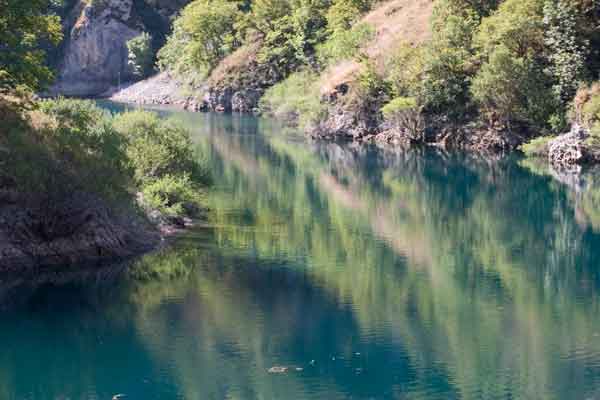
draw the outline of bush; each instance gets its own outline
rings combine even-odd
[[[300,0],[294,4],[290,13],[277,20],[275,24],[276,28],[266,34],[262,48],[258,58],[260,62],[274,66],[284,77],[304,65],[312,64],[316,47],[327,38],[327,23],[324,13],[329,5],[328,0]]]
[[[497,46],[504,45],[515,57],[524,58],[536,53],[540,54],[544,47],[544,33],[543,10],[544,0],[506,0],[500,6],[497,11],[490,16],[483,19],[475,37],[475,44],[484,57],[492,54]]]
[[[537,138],[536,138],[525,144],[521,145],[519,149],[528,157],[548,157],[549,149],[549,142],[555,138],[551,136],[542,136]]]
[[[321,103],[318,82],[318,76],[314,73],[310,71],[300,71],[291,75],[285,80],[279,83],[267,90],[260,103],[261,110],[284,120],[289,123],[296,123],[301,127],[306,127],[314,124],[326,116],[326,105]]]
[[[472,61],[474,53],[472,45],[472,37],[477,27],[479,19],[476,14],[468,9],[457,10],[449,5],[447,1],[438,1],[434,10],[432,41],[424,53],[424,74],[419,97],[429,112],[446,115],[457,120],[464,118],[469,109],[470,102],[469,85],[474,69]]]
[[[547,0],[544,5],[544,20],[545,32],[544,43],[548,48],[551,65],[550,69],[555,79],[554,90],[555,95],[564,107],[572,99],[581,83],[587,74],[585,62],[589,51],[589,41],[581,35],[577,26],[580,19],[580,13],[576,5],[572,1],[556,0]]]
[[[526,86],[525,82],[528,77],[528,70],[527,61],[522,58],[515,58],[505,46],[501,45],[496,48],[490,56],[488,62],[483,65],[473,80],[471,89],[474,99],[486,113],[493,114],[505,122],[518,116],[524,117],[526,105],[525,103],[526,93],[522,93],[522,89]]]
[[[422,83],[425,70],[424,49],[421,47],[414,47],[405,43],[401,43],[395,50],[390,58],[386,62],[387,79],[390,84],[393,95],[400,97],[419,97],[422,91]]]
[[[154,56],[152,46],[152,37],[147,33],[145,32],[135,38],[134,38],[127,42],[128,52],[128,63],[136,77],[143,78],[148,77],[154,71]]]
[[[114,121],[114,128],[127,139],[127,156],[137,182],[141,185],[148,183],[167,175],[177,175],[186,172],[194,181],[207,183],[207,175],[200,166],[193,150],[193,145],[188,131],[180,124],[173,120],[162,120],[157,114],[145,111],[135,111],[122,114],[116,117]]]
[[[197,183],[193,181],[187,173],[179,175],[166,175],[152,181],[143,187],[142,192],[145,205],[151,209],[156,210],[167,216],[191,216],[196,214],[199,206],[202,202],[202,193]]]
[[[61,190],[67,193],[71,191],[81,189],[109,196],[123,195],[131,181],[131,176],[125,152],[126,140],[113,129],[111,115],[98,107],[91,101],[64,99],[40,102],[38,121],[43,121],[38,132],[38,138],[43,144],[54,162],[50,168],[54,177],[45,177],[50,181],[63,178],[64,184],[47,190]]]
[[[198,209],[201,203],[202,187],[210,184],[209,176],[196,157],[188,131],[173,121],[162,121],[156,114],[142,111],[128,112],[115,117],[89,101],[59,99],[40,102],[39,108],[23,115],[21,110],[10,105],[0,99],[0,112],[6,129],[0,137],[0,181],[9,182],[18,190],[46,209],[49,216],[55,215],[52,210],[78,193],[92,194],[121,206],[134,203],[133,193],[142,192],[151,206],[173,215],[188,215]]]
[[[334,35],[336,34],[345,32],[352,28],[357,21],[358,21],[362,14],[369,10],[371,6],[371,1],[367,0],[335,0],[332,5],[328,10],[326,14],[327,23],[329,31]]]
[[[350,29],[337,31],[324,43],[317,48],[317,55],[319,62],[322,66],[327,66],[344,59],[356,59],[359,57],[360,49],[369,41],[374,38],[375,30],[369,24],[358,24]]]

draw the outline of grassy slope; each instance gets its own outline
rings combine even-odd
[[[433,8],[433,0],[392,0],[379,4],[359,22],[368,24],[374,28],[376,32],[374,39],[364,48],[364,53],[382,69],[385,64],[386,59],[399,43],[419,44],[428,40],[431,35],[429,23]],[[321,94],[328,94],[341,84],[353,82],[361,67],[359,62],[347,60],[338,63],[327,70],[321,77]]]

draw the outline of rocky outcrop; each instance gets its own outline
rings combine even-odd
[[[385,100],[375,95],[369,100],[354,95],[350,83],[337,86],[334,91],[323,98],[321,102],[327,105],[325,117],[306,129],[310,137],[324,139],[347,139],[359,142],[372,142],[382,145],[399,145],[404,146],[417,144],[428,145],[450,149],[463,149],[479,152],[502,153],[514,150],[530,136],[526,126],[515,126],[511,127],[501,124],[487,124],[477,121],[466,123],[456,123],[442,116],[433,116],[415,112],[408,124],[414,129],[409,129],[391,121],[386,121],[380,112]]]
[[[78,263],[127,257],[153,248],[160,239],[159,235],[141,219],[128,213],[118,214],[104,202],[92,196],[81,193],[74,194],[69,199],[58,203],[49,208],[46,202],[33,202],[30,196],[23,196],[4,187],[0,192],[0,271],[21,271],[27,268],[56,265],[68,265]]]
[[[595,156],[586,142],[589,137],[587,130],[577,124],[574,124],[571,131],[552,140],[548,146],[548,157],[552,166],[563,167],[570,167],[585,164],[594,160]]]
[[[134,79],[128,60],[127,42],[145,31],[162,38],[169,29],[169,17],[190,0],[165,1],[157,0],[147,2],[143,0],[99,0],[93,1],[79,0],[64,22],[65,40],[60,59],[56,84],[50,90],[49,94],[83,97],[100,96],[124,83]]]
[[[283,79],[283,74],[271,65],[267,63],[262,63],[257,60],[258,53],[261,47],[261,43],[258,39],[253,44],[242,47],[224,59],[211,74],[207,82],[207,88],[204,95],[201,110],[206,111],[229,112],[240,112],[247,113],[257,111],[258,104],[260,99],[267,89]]]
[[[119,85],[119,80],[125,81],[134,78],[127,62],[128,56],[127,41],[143,33],[143,27],[133,13],[133,0],[105,0],[86,3],[81,0],[75,8],[68,20],[74,21],[67,34],[63,57],[59,67],[57,82],[51,90],[51,94],[58,94],[83,97],[100,95],[111,87]]]

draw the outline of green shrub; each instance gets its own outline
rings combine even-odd
[[[528,157],[547,157],[549,150],[549,142],[555,138],[551,136],[542,136],[537,138],[536,138],[525,144],[521,145],[519,149]]]
[[[422,90],[422,83],[425,70],[424,50],[423,47],[416,47],[406,43],[401,43],[394,51],[390,58],[386,62],[387,79],[390,84],[393,95],[400,97],[416,97],[420,95]]]
[[[488,62],[483,65],[473,80],[471,90],[475,100],[485,112],[496,115],[505,122],[517,116],[523,117],[526,104],[524,104],[526,94],[522,92],[529,74],[526,60],[522,58],[516,58],[504,45],[497,46],[490,56]]]
[[[197,183],[193,181],[187,173],[179,175],[165,175],[152,181],[144,186],[142,190],[143,198],[146,206],[154,210],[157,210],[166,215],[171,216],[192,216],[196,214],[199,206],[203,199],[201,190]]]
[[[63,176],[50,177],[46,179],[65,179],[61,189],[67,192],[78,188],[100,193],[106,195],[122,195],[132,180],[125,151],[126,140],[113,129],[111,115],[98,107],[91,101],[64,99],[51,100],[41,102],[39,109],[44,115],[50,118],[38,132],[38,137],[43,143],[54,162],[52,169],[59,169],[51,174]]]
[[[564,107],[572,99],[581,83],[587,74],[585,62],[589,52],[589,40],[582,35],[577,26],[581,18],[580,10],[572,1],[558,0],[547,0],[544,5],[544,17],[543,21],[545,27],[544,42],[548,49],[548,57],[551,64],[550,70],[555,79],[554,94]]]
[[[181,16],[175,21],[173,32],[167,40],[166,44],[159,52],[159,65],[162,70],[168,69],[178,71],[188,71],[194,69],[199,71],[210,72],[220,60],[237,48],[241,44],[238,38],[237,26],[242,18],[237,2],[225,0],[195,0],[182,11]]]
[[[114,128],[128,140],[127,155],[136,180],[142,185],[166,175],[176,175],[184,172],[189,174],[191,179],[202,182],[206,182],[206,174],[199,165],[193,149],[193,145],[188,131],[175,120],[163,120],[155,113],[144,111],[135,111],[122,114],[114,118]]]
[[[291,75],[285,80],[275,85],[267,90],[260,103],[261,110],[284,120],[289,123],[297,123],[299,126],[304,127],[314,124],[326,116],[326,105],[322,104],[320,100],[320,95],[317,75],[310,71],[300,71]]]
[[[249,28],[258,32],[264,37],[269,33],[277,29],[278,20],[286,15],[290,15],[292,6],[291,2],[287,0],[254,0],[251,7],[251,11],[247,18],[246,24]]]
[[[514,55],[521,58],[530,56],[533,52],[540,52],[544,45],[544,33],[543,10],[544,0],[506,0],[499,6],[498,10],[488,17],[483,19],[474,40],[476,46],[481,52],[483,56],[490,56],[498,45],[503,45]]]
[[[364,13],[370,9],[371,5],[371,1],[367,0],[334,0],[332,5],[328,10],[326,14],[328,29],[333,35],[347,31],[352,28],[362,15]]]
[[[321,65],[325,66],[330,65],[338,61],[346,59],[356,59],[359,57],[360,49],[369,41],[374,38],[375,31],[372,26],[365,24],[358,24],[347,30],[342,30],[334,32],[329,39],[317,48],[317,56]]]
[[[382,108],[382,112],[385,118],[391,118],[395,115],[401,112],[414,110],[418,108],[417,102],[415,98],[403,97],[397,97],[392,100],[383,107]]]
[[[469,83],[473,73],[473,56],[472,37],[477,27],[479,20],[478,16],[468,8],[457,10],[449,5],[447,1],[438,1],[435,6],[433,20],[433,39],[424,52],[424,74],[419,97],[429,112],[446,115],[454,119],[463,119],[468,111],[470,103]]]

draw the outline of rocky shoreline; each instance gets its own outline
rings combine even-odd
[[[518,150],[519,146],[535,137],[535,132],[531,132],[525,127],[514,127],[510,129],[502,125],[491,126],[475,122],[462,125],[453,124],[442,120],[424,120],[423,135],[417,139],[410,137],[407,133],[378,117],[379,105],[370,106],[366,105],[360,110],[350,110],[343,107],[337,98],[328,99],[328,117],[315,125],[308,127],[306,134],[312,138],[326,140],[346,140],[361,143],[373,143],[383,146],[401,146],[424,145],[452,149],[458,149],[480,153],[507,153]],[[167,105],[193,112],[226,112],[259,113],[258,102],[260,89],[254,87],[246,90],[237,86],[210,87],[206,84],[198,87],[190,87],[179,81],[167,72],[163,72],[143,81],[137,82],[111,94],[108,98],[118,102],[143,105]],[[550,164],[561,169],[573,169],[579,166],[600,162],[600,155],[585,143],[590,134],[578,124],[574,124],[571,131],[550,140],[539,156],[547,158]]]
[[[117,210],[98,198],[82,193],[74,194],[68,199],[49,207],[48,202],[35,200],[5,186],[0,191],[0,272],[16,272],[46,266],[69,265],[87,262],[93,263],[106,260],[121,259],[153,250],[161,241],[163,234],[140,215],[129,209]]]
[[[0,273],[22,273],[35,269],[82,264],[92,264],[118,261],[143,254],[159,247],[166,239],[179,233],[192,226],[193,220],[186,218],[169,218],[156,211],[140,211],[130,206],[121,208],[108,204],[99,198],[82,193],[75,194],[66,200],[48,207],[45,202],[36,201],[5,186],[0,191]]]

